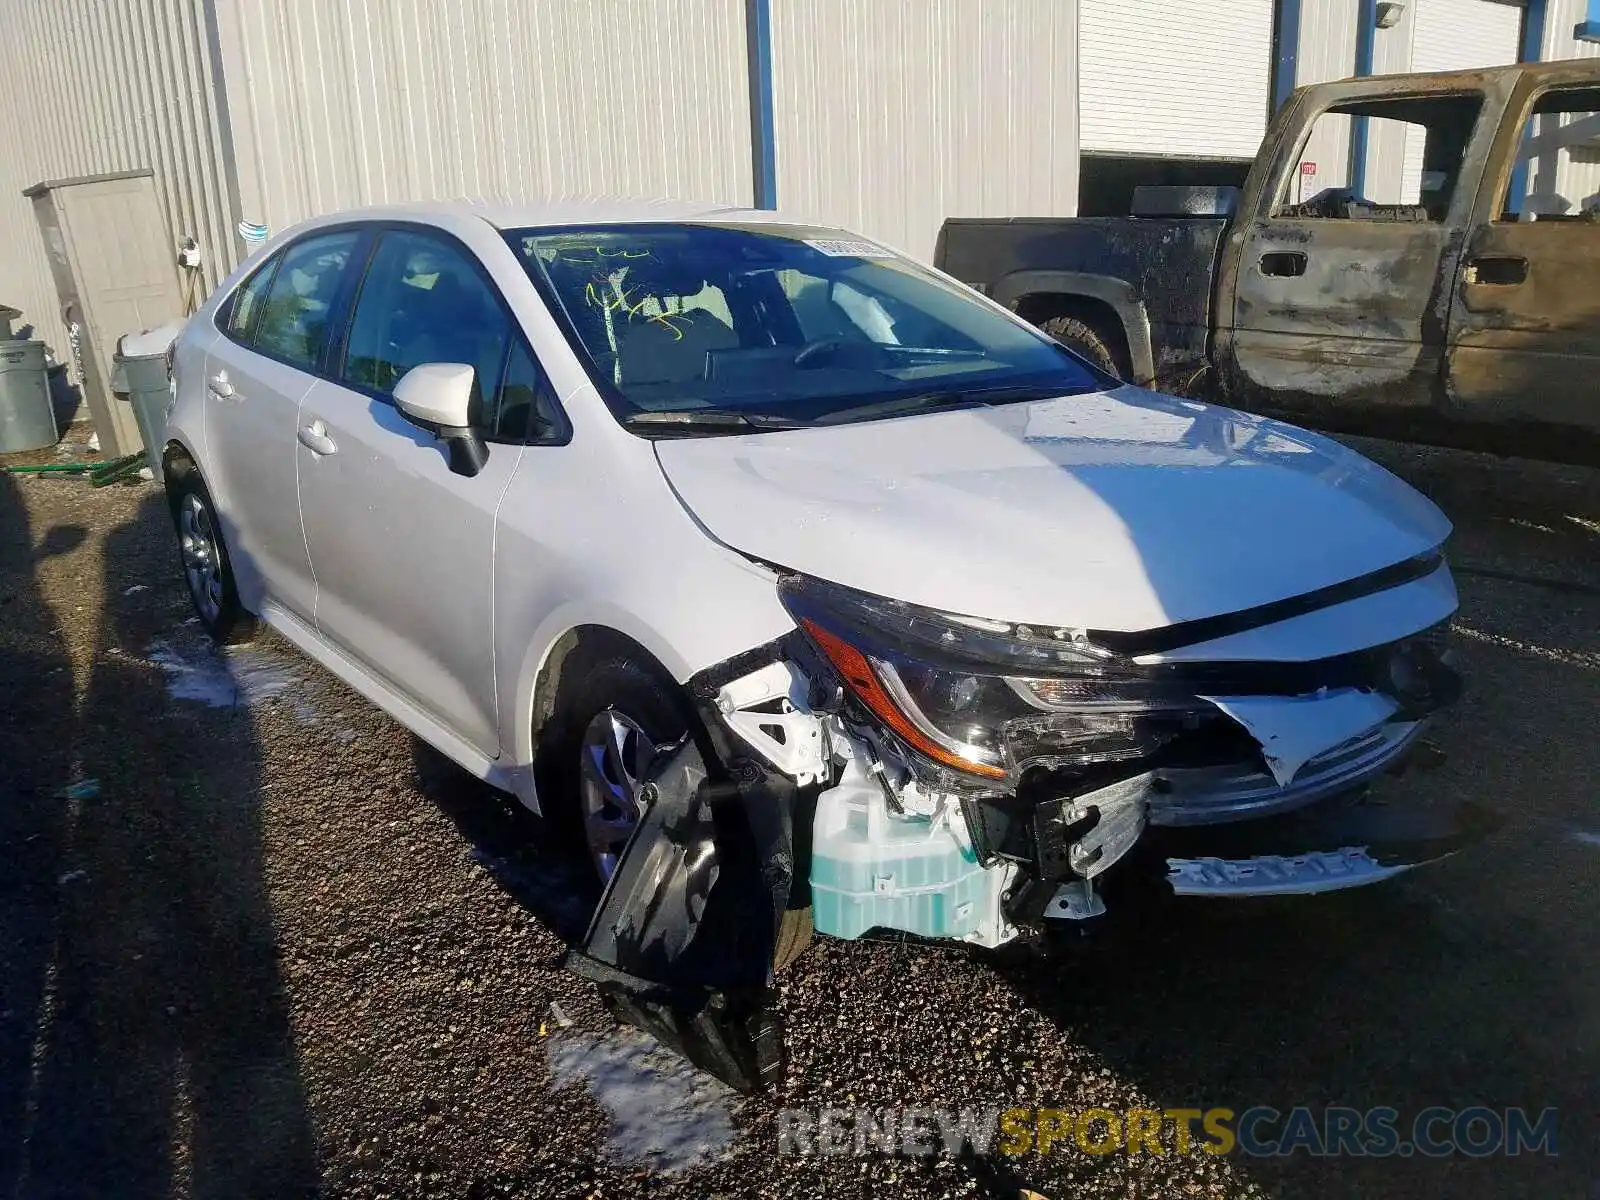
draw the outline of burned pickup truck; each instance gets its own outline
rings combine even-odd
[[[1600,155],[1600,59],[1450,73],[1354,79],[1299,89],[1274,119],[1243,189],[1137,188],[1129,218],[948,220],[940,236],[935,263],[1132,382],[1227,402],[1330,429],[1573,461],[1600,461]]]

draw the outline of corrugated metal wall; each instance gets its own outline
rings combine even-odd
[[[1166,0],[1080,0],[1080,61],[1081,145],[1084,152],[1248,159],[1254,155],[1263,135],[1270,107],[1270,74],[1274,0],[1191,0],[1181,4]]]
[[[1547,4],[1542,59],[1549,61],[1579,58],[1600,57],[1600,43],[1580,41],[1573,37],[1573,29],[1587,18],[1587,0],[1548,0]]]
[[[1354,73],[1358,0],[1305,0],[1302,7],[1297,69],[1297,84],[1308,84],[1346,78]],[[1301,161],[1314,163],[1317,169],[1314,182],[1307,182],[1308,193],[1325,188],[1345,186],[1349,181],[1350,123],[1349,117],[1336,116],[1319,119],[1301,153]]]
[[[806,219],[848,226],[927,259],[940,226],[947,216],[1074,214],[1078,187],[1075,5],[1054,0],[776,0],[772,8],[778,206]]]
[[[1516,63],[1519,58],[1523,12],[1517,5],[1468,0],[1417,0],[1412,69],[1419,71],[1463,69]],[[1400,191],[1400,203],[1418,202],[1426,139],[1415,126],[1407,137],[1405,166]]]
[[[64,362],[70,353],[33,209],[21,189],[42,180],[151,167],[171,239],[193,234],[204,254],[205,291],[234,263],[224,148],[218,133],[204,0],[0,0],[0,108],[6,127],[0,155],[0,302],[23,309],[23,318]]]
[[[233,141],[239,164],[243,216],[277,231],[309,216],[358,205],[466,196],[620,193],[688,197],[749,204],[752,184],[742,0],[456,0],[449,4],[423,0],[216,0]]]
[[[1498,0],[1411,0],[1394,27],[1376,30],[1373,41],[1373,74],[1385,74],[1479,66],[1515,61],[1522,8]],[[1302,10],[1297,81],[1301,84],[1347,78],[1354,72],[1359,0],[1305,0]],[[1365,188],[1367,197],[1382,203],[1417,202],[1423,144],[1421,137],[1398,122],[1369,120]],[[1343,186],[1349,182],[1350,119],[1342,116],[1325,116],[1318,121],[1302,154],[1302,160],[1317,163],[1314,189]],[[1578,4],[1582,0],[1551,0],[1552,21],[1560,4]]]
[[[1364,192],[1367,198],[1379,203],[1401,203],[1405,184],[1404,177],[1409,127],[1402,122],[1372,118],[1368,123]],[[1419,0],[1406,3],[1399,22],[1390,28],[1374,30],[1372,74],[1392,74],[1412,71],[1416,17]],[[1405,200],[1413,203],[1416,198],[1414,194]],[[1476,4],[1482,0],[1467,0]]]
[[[1600,206],[1600,161],[1574,162],[1570,153],[1557,153],[1535,157],[1530,174],[1531,190],[1535,196],[1551,193],[1571,203],[1575,209]],[[1600,43],[1579,40],[1573,37],[1573,28],[1587,17],[1586,0],[1548,0],[1543,57],[1548,60],[1600,57]],[[1582,121],[1586,132],[1593,135],[1593,118]],[[1554,160],[1553,176],[1541,173],[1549,171]],[[1539,129],[1538,133],[1548,136],[1550,131]]]

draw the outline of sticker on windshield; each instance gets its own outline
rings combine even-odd
[[[839,257],[882,258],[894,257],[892,253],[872,243],[858,240],[836,239],[805,239],[805,244],[828,256]]]

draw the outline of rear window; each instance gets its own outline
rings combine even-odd
[[[284,250],[256,322],[252,344],[256,350],[305,369],[314,369],[328,338],[332,305],[344,269],[361,235],[358,231],[350,230],[303,239]]]

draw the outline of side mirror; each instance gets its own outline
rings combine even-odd
[[[470,365],[459,363],[428,363],[412,367],[396,384],[393,395],[397,408],[408,420],[434,433],[449,446],[449,467],[455,473],[470,477],[479,473],[487,460],[488,450],[480,435],[470,425],[470,409],[475,373]]]

